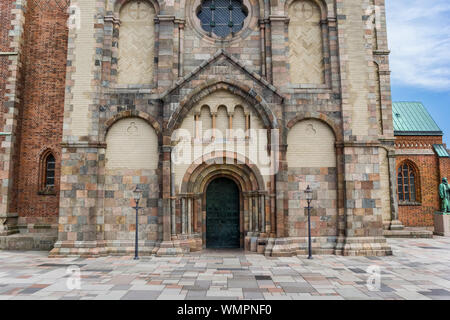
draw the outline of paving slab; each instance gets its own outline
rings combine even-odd
[[[43,251],[0,251],[0,300],[25,300],[29,299],[66,300],[126,299],[141,300],[222,300],[258,299],[307,300],[346,300],[365,299],[376,300],[450,300],[450,237],[434,237],[434,239],[387,239],[395,255],[387,257],[348,257],[329,255],[314,256],[314,260],[307,260],[305,256],[273,258],[237,250],[207,250],[177,257],[146,257],[136,261],[130,256],[115,256],[86,259],[82,258],[48,258],[48,253]],[[373,274],[367,272],[375,265],[381,271],[376,276],[379,281],[374,281]]]

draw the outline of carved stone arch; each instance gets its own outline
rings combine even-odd
[[[138,118],[142,119],[148,123],[155,131],[155,132],[158,137],[158,141],[161,146],[162,140],[162,133],[161,126],[157,120],[153,117],[145,112],[133,110],[129,110],[127,111],[123,111],[116,114],[105,122],[105,131],[103,137],[103,141],[105,141],[109,130],[115,123],[122,119],[129,118]]]
[[[236,153],[221,151],[223,152],[213,152],[203,156],[199,159],[195,160],[191,166],[185,172],[181,186],[181,193],[198,192],[202,192],[207,189],[199,189],[204,187],[204,181],[207,176],[211,174],[225,174],[236,177],[234,179],[239,180],[243,191],[250,191],[265,190],[264,185],[264,181],[260,171],[256,165],[251,163],[249,159]]]
[[[137,0],[113,0],[111,3],[112,7],[110,8],[118,18],[121,9],[123,6],[129,2],[135,1]],[[158,1],[154,0],[139,0],[147,2],[152,5],[155,10],[155,13],[157,17],[160,13],[160,7]]]
[[[312,113],[307,113],[299,114],[288,122],[287,127],[286,137],[282,137],[287,139],[287,135],[290,129],[296,124],[301,121],[306,120],[317,120],[322,122],[329,126],[330,128],[334,134],[336,141],[336,143],[342,143],[343,141],[343,136],[342,132],[338,126],[336,125],[334,120],[333,120],[323,113],[314,112]]]
[[[265,128],[272,129],[278,128],[279,126],[276,118],[266,101],[252,88],[234,81],[221,79],[222,80],[211,82],[207,82],[197,88],[183,99],[170,118],[167,127],[169,134],[180,127],[181,124],[188,112],[201,100],[215,91],[224,90],[241,97],[245,101],[249,104],[249,107],[253,109],[260,117],[263,122]]]
[[[310,1],[316,4],[319,8],[321,12],[321,20],[326,20],[328,16],[328,10],[326,2],[323,0],[308,0],[306,1]],[[286,1],[284,9],[286,15],[287,15],[290,7],[294,2],[298,1],[300,0],[289,0],[287,1]]]

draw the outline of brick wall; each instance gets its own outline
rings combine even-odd
[[[438,191],[438,187],[441,180],[439,166],[439,159],[433,150],[432,144],[442,144],[442,137],[438,136],[398,136],[396,139],[397,153],[401,153],[397,158],[397,169],[406,160],[412,162],[418,169],[418,180],[416,187],[418,190],[418,205],[405,205],[399,204],[399,219],[405,226],[416,227],[431,227],[434,225],[433,216],[434,212],[438,210],[440,206]]]
[[[17,179],[17,192],[18,196],[17,209],[20,224],[47,223],[56,223],[58,214],[59,200],[59,187],[62,129],[64,106],[64,97],[67,45],[67,14],[65,8],[53,2],[43,6],[36,5],[36,1],[29,1],[25,27],[25,46],[22,52],[26,58],[24,62],[24,88],[23,99],[20,117],[20,131],[19,156],[16,162],[15,175]],[[56,158],[56,194],[50,195],[39,195],[39,164],[42,153],[50,149]],[[47,217],[37,219],[35,217]]]

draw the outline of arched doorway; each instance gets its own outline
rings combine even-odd
[[[239,190],[237,186],[232,180],[225,178],[218,178],[209,183],[206,193],[206,248],[240,248],[240,215]]]

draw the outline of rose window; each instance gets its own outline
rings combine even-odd
[[[203,30],[211,34],[212,33],[221,38],[225,38],[231,34],[234,34],[238,32],[243,28],[244,22],[248,15],[248,10],[242,2],[238,0],[203,0],[197,11],[197,16],[199,19]]]

